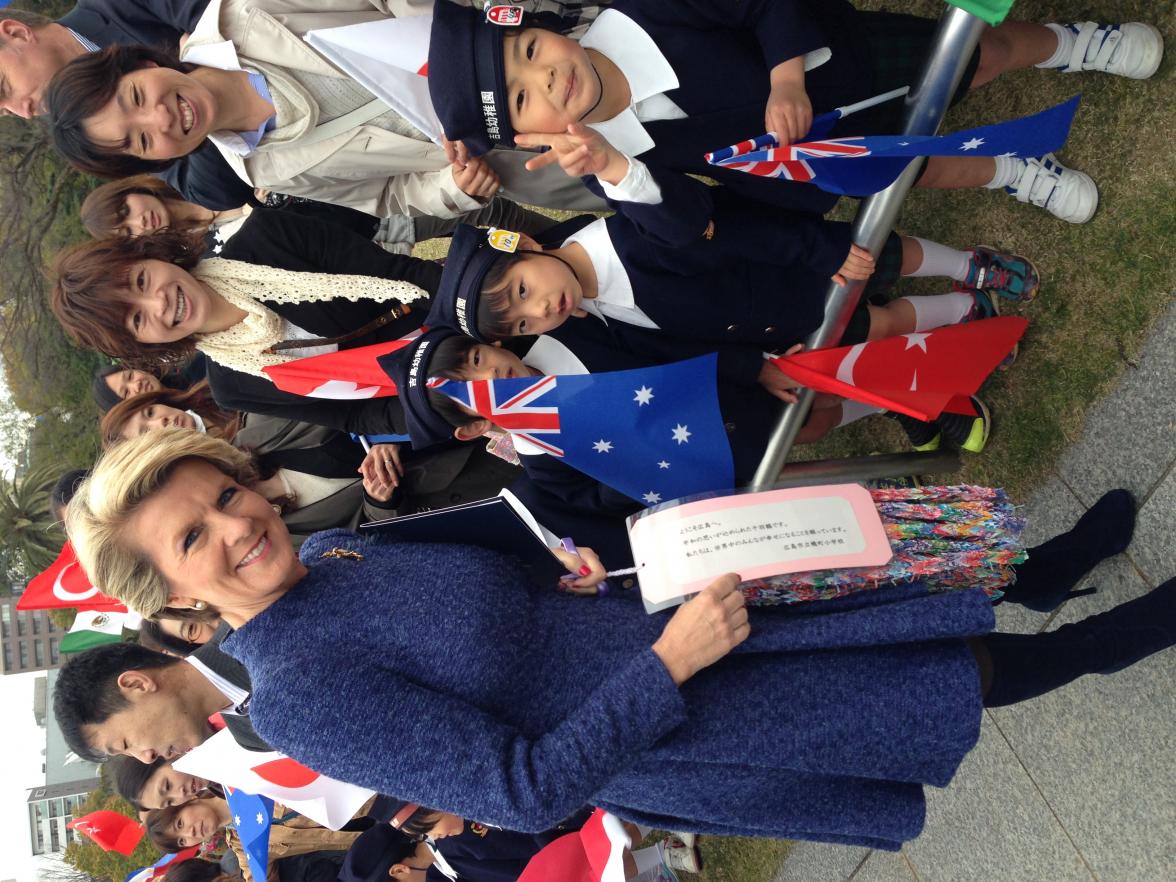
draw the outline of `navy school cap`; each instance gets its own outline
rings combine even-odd
[[[359,835],[348,851],[338,878],[344,882],[387,882],[391,867],[414,855],[417,844],[415,840],[386,823],[380,823]]]
[[[519,235],[509,231],[492,229],[488,230],[464,224],[455,229],[439,286],[424,323],[429,327],[443,326],[455,329],[483,343],[489,342],[479,330],[477,324],[477,312],[483,283],[493,263],[504,253],[513,253],[518,247]]]
[[[485,11],[451,2],[439,2],[434,5],[428,61],[430,74],[428,81],[431,100],[447,139],[464,142],[472,156],[480,156],[499,144],[513,147],[515,133],[510,123],[504,69],[503,46],[506,30],[523,26],[525,17],[520,6],[488,3]]]
[[[378,361],[381,367],[396,384],[405,417],[406,427],[414,449],[421,449],[453,439],[454,427],[434,410],[429,400],[427,383],[429,366],[438,344],[451,337],[461,337],[460,333],[448,327],[432,327],[401,349],[380,357]]]

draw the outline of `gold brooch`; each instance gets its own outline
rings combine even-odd
[[[331,558],[340,559],[347,559],[360,561],[364,560],[364,556],[358,552],[347,548],[336,547],[322,553],[320,557],[323,559]]]

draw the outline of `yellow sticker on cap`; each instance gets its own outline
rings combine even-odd
[[[497,250],[509,253],[515,253],[520,242],[520,233],[502,229],[491,228],[488,234],[488,244]]]

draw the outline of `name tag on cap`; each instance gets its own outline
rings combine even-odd
[[[513,253],[517,250],[520,240],[520,236],[518,232],[501,229],[491,228],[488,234],[488,242],[494,249],[508,253]]]
[[[486,21],[502,26],[517,26],[522,24],[524,11],[523,7],[506,4],[489,6],[486,10]]]

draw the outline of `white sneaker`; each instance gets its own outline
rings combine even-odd
[[[663,860],[666,865],[673,870],[696,874],[701,871],[702,863],[696,847],[688,847],[676,841],[673,837],[662,840],[661,844],[663,849]]]
[[[1006,192],[1015,197],[1019,202],[1032,204],[1044,208],[1058,218],[1076,224],[1085,223],[1093,216],[1098,204],[1098,189],[1091,177],[1085,173],[1064,167],[1056,159],[1053,153],[1041,157],[1022,160],[1024,167],[1015,184],[1005,188]]]
[[[695,848],[697,843],[697,835],[689,832],[675,831],[670,831],[670,839],[675,839],[687,848]]]
[[[1055,69],[1066,72],[1097,71],[1137,79],[1146,79],[1152,76],[1160,65],[1163,55],[1163,39],[1159,30],[1151,24],[1132,22],[1120,24],[1102,24],[1089,21],[1064,25],[1053,23],[1045,25],[1059,35],[1059,41],[1072,42],[1069,58]]]

